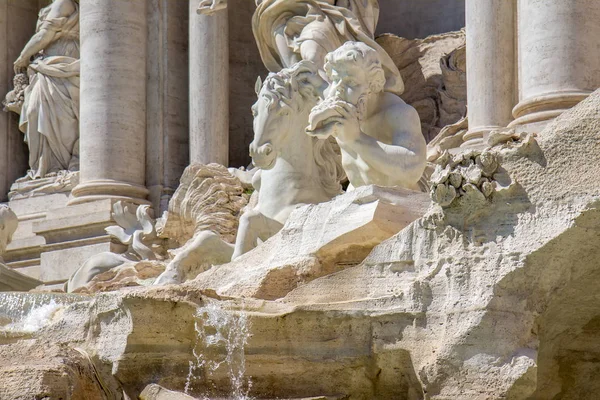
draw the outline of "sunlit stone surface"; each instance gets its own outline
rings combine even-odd
[[[593,0],[420,0],[180,0],[0,0],[0,93],[6,111],[0,114],[0,199],[0,261],[0,399],[226,399],[365,400],[594,399],[600,391],[600,311],[598,259],[600,255],[600,87],[599,6]]]

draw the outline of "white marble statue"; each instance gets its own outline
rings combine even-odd
[[[29,149],[29,170],[26,177],[19,179],[20,184],[26,181],[55,176],[62,171],[78,171],[79,121],[79,81],[80,73],[79,60],[80,56],[79,45],[79,0],[54,0],[51,4],[40,11],[36,32],[26,45],[14,65],[15,73],[21,74],[26,72],[29,76],[29,84],[24,93],[24,101],[20,111],[19,129],[24,133]]]
[[[269,71],[276,72],[284,68],[290,67],[301,60],[311,61],[316,64],[320,74],[325,78],[323,67],[325,56],[348,41],[361,41],[378,51],[386,77],[386,91],[400,95],[405,89],[397,67],[382,47],[374,40],[374,36],[379,17],[379,7],[378,0],[256,0],[257,6],[252,23],[254,35],[263,61]],[[199,13],[211,14],[226,7],[228,0],[202,0],[199,5]]]
[[[316,204],[328,201],[342,192],[340,181],[344,179],[344,173],[339,156],[330,141],[306,135],[305,128],[309,113],[319,100],[325,82],[319,75],[315,63],[302,61],[289,68],[269,75],[263,84],[257,82],[258,101],[253,106],[255,136],[250,146],[250,152],[254,164],[259,170],[254,174],[253,185],[258,193],[258,199],[255,207],[247,211],[241,216],[234,248],[211,232],[195,237],[194,248],[188,248],[185,254],[200,254],[208,259],[214,259],[220,254],[232,254],[232,260],[251,250],[278,232],[283,226],[291,212],[300,204]],[[184,273],[177,270],[177,266],[185,264],[182,259],[177,263],[172,263],[156,283],[161,284],[176,283],[182,280]]]
[[[106,233],[123,244],[127,246],[127,250],[121,254],[106,252],[97,254],[88,259],[83,265],[76,270],[65,285],[65,291],[73,292],[85,286],[96,276],[129,262],[135,262],[143,260],[156,260],[156,243],[161,242],[157,238],[155,227],[155,221],[152,216],[150,206],[146,205],[139,205],[119,201],[114,203],[112,216],[118,225],[110,226],[105,229]]]
[[[256,207],[242,215],[233,259],[257,246],[259,240],[264,241],[280,230],[292,210],[299,204],[314,204],[328,201],[342,192],[340,181],[344,178],[343,169],[330,141],[306,136],[303,126],[312,108],[317,104],[324,82],[318,75],[316,65],[309,61],[301,61],[291,67],[269,75],[258,92],[258,100],[252,108],[254,119],[254,139],[250,146],[250,152],[254,165],[260,169],[253,178],[253,185],[258,191],[258,202]]]
[[[378,52],[364,43],[358,42],[348,42],[326,56],[325,70],[331,83],[326,92],[326,99],[312,110],[310,115],[307,133],[324,139],[333,136],[337,141],[342,151],[342,162],[352,187],[373,184],[383,186],[400,186],[405,188],[419,190],[418,182],[422,175],[426,165],[426,143],[421,131],[420,119],[415,109],[407,104],[395,94],[385,90],[385,72]]]

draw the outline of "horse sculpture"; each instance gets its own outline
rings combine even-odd
[[[224,258],[233,260],[252,249],[275,234],[282,228],[293,209],[300,204],[315,204],[328,201],[342,192],[341,182],[345,176],[339,155],[335,150],[331,141],[310,137],[305,131],[311,109],[318,103],[326,83],[319,75],[315,65],[308,61],[301,61],[291,67],[269,75],[263,84],[258,79],[256,87],[258,100],[252,107],[254,118],[254,139],[250,146],[250,152],[254,165],[260,170],[254,175],[253,185],[257,191],[258,199],[255,207],[245,212],[240,218],[235,246],[226,243],[215,233],[208,231],[200,233],[186,251],[182,252],[167,266],[167,270],[157,279],[156,284],[176,283],[183,281],[182,265],[186,264],[185,258],[198,260]]]

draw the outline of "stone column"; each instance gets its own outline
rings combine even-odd
[[[507,126],[512,121],[512,109],[515,103],[515,64],[515,6],[513,0],[466,0],[467,65],[467,98],[469,129],[464,138],[469,143],[475,143],[480,142],[484,135],[494,129]]]
[[[221,10],[212,15],[199,15],[197,11],[200,0],[189,0],[189,27],[190,69],[189,73],[190,87],[190,162],[195,163],[208,163],[215,162],[227,166],[229,149],[229,63],[228,40],[228,15],[227,10]]]
[[[148,76],[147,99],[146,185],[150,192],[149,197],[154,207],[157,216],[167,209],[169,200],[179,185],[179,179],[189,163],[189,84],[188,75],[189,71],[188,52],[189,28],[188,30],[189,7],[188,2],[177,0],[147,0],[148,8],[148,51],[147,70]]]
[[[81,67],[80,154],[81,182],[73,191],[74,198],[69,204],[75,204],[104,199],[126,200],[144,204],[148,191],[145,186],[146,118],[146,107],[147,9],[146,0],[87,0],[81,2],[80,18],[81,40]]]
[[[600,0],[518,0],[519,101],[513,111],[516,120],[510,125],[517,126],[538,123],[540,128],[543,123],[555,117],[578,103],[600,86]]]

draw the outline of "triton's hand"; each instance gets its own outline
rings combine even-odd
[[[227,8],[227,0],[201,0],[198,8],[196,13],[206,15],[211,15],[218,11]]]

